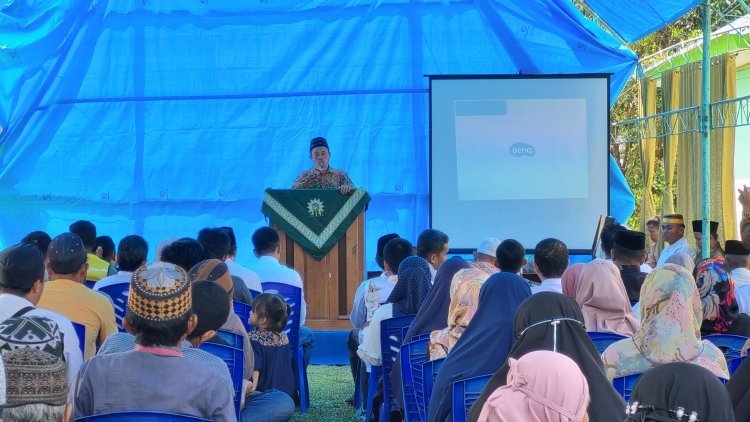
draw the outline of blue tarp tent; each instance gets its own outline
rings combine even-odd
[[[76,219],[94,220],[100,232],[116,238],[138,232],[154,243],[166,236],[195,236],[202,226],[233,225],[240,241],[240,262],[250,258],[249,234],[264,222],[259,208],[265,187],[288,188],[297,173],[309,166],[308,143],[313,136],[327,136],[332,150],[332,166],[347,170],[357,185],[366,188],[373,197],[367,217],[368,263],[373,261],[375,239],[384,232],[397,232],[412,240],[428,223],[428,74],[587,73],[611,73],[612,102],[636,66],[637,57],[617,40],[586,18],[567,0],[443,1],[205,1],[9,0],[0,9],[0,245],[14,243],[28,231],[42,229],[55,236]],[[612,209],[621,221],[632,213],[633,199],[617,166],[612,165]]]

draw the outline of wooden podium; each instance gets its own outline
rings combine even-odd
[[[295,238],[299,239],[299,234],[286,232],[297,230],[284,223],[280,224],[277,216],[276,220],[266,212],[271,221],[271,225],[280,233],[280,262],[298,271],[302,277],[307,308],[305,325],[314,330],[346,330],[351,329],[349,314],[352,307],[355,292],[360,283],[365,279],[365,245],[364,224],[365,218],[363,209],[346,229],[340,238],[320,260],[314,258]],[[286,226],[286,230],[281,226]]]

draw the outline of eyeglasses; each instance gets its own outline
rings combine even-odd
[[[699,422],[703,421],[699,417],[697,411],[692,411],[688,414],[684,407],[678,407],[674,410],[667,410],[659,409],[654,406],[645,406],[636,401],[631,404],[627,404],[625,411],[626,415],[634,416],[643,411],[643,418],[650,412],[661,410],[665,411],[677,421],[695,422]]]

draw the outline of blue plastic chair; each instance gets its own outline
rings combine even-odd
[[[454,381],[452,394],[453,408],[453,422],[466,422],[469,409],[480,396],[484,388],[492,376],[491,374]]]
[[[367,398],[365,402],[366,412],[365,421],[370,421],[372,414],[373,400],[374,396],[377,391],[380,378],[382,374],[382,366],[371,366],[369,375],[368,380],[368,385]]]
[[[412,336],[413,337],[408,340],[410,341],[414,341],[420,339],[426,338],[430,339],[430,333],[423,333],[425,334],[420,334]],[[409,326],[402,328],[402,338],[406,338],[407,333],[410,327]]]
[[[616,391],[622,396],[626,403],[630,401],[630,396],[634,387],[641,375],[642,374],[638,373],[614,378],[612,383]]]
[[[429,403],[433,389],[434,383],[441,367],[445,360],[444,358],[434,360],[425,362],[422,366],[423,380],[423,402],[420,408],[420,413],[422,420],[427,421],[427,416]]]
[[[250,293],[251,299],[253,299],[253,300],[263,292],[256,291],[251,289],[248,289]]]
[[[382,382],[383,386],[383,406],[380,415],[380,422],[386,422],[390,420],[390,414],[393,403],[394,404],[392,387],[390,381],[390,374],[397,356],[400,350],[403,337],[403,329],[411,324],[416,315],[407,315],[404,316],[386,319],[381,321],[381,329],[380,333],[381,357],[383,378]]]
[[[119,283],[104,287],[99,290],[98,291],[108,296],[111,300],[113,304],[117,324],[119,332],[125,332],[122,321],[125,316],[126,312],[129,293],[129,283]]]
[[[84,283],[85,286],[91,289],[93,289],[94,285],[95,285],[96,281],[92,280],[85,280]]]
[[[82,353],[85,357],[85,347],[86,341],[85,336],[86,330],[84,325],[79,323],[73,322],[71,321],[72,324],[78,337],[79,342],[79,346]]]
[[[300,411],[303,415],[309,407],[310,403],[308,381],[306,371],[304,365],[302,348],[299,340],[301,300],[301,289],[284,283],[266,282],[262,283],[263,293],[273,293],[282,296],[291,309],[287,324],[285,331],[288,337],[289,341],[293,367],[296,377],[298,392],[300,403]]]
[[[727,363],[730,375],[733,375],[744,361],[745,360],[747,356],[742,356],[742,357],[731,359],[727,361]]]
[[[600,354],[604,352],[608,346],[615,342],[628,337],[626,337],[618,334],[606,332],[586,332],[589,336],[594,344],[597,350]]]
[[[235,300],[233,300],[233,311],[239,318],[242,322],[244,327],[247,332],[251,332],[251,327],[249,322],[250,316],[252,309],[252,305],[248,304]]]
[[[401,358],[400,363],[400,367],[402,379],[402,389],[405,417],[406,422],[423,421],[419,409],[419,404],[424,402],[423,395],[423,381],[422,364],[427,361],[428,355],[429,338],[412,341],[402,345],[400,353]]]
[[[713,335],[702,336],[702,340],[708,340],[720,349],[722,350],[727,361],[741,357],[741,351],[743,346],[748,339],[747,337],[728,334],[715,334]]]
[[[216,336],[220,338],[226,342],[229,346],[241,349],[244,351],[244,340],[242,336],[229,331],[221,330],[216,330]]]
[[[193,416],[153,411],[126,411],[95,415],[75,419],[75,422],[129,422],[133,421],[146,422],[186,422],[209,421],[211,419],[205,419]]]
[[[242,388],[244,365],[244,352],[242,348],[233,347],[212,343],[203,343],[199,348],[220,358],[226,363],[230,373],[234,391],[235,392],[234,401],[235,408],[237,415],[238,421],[240,420],[241,408],[240,410],[241,398],[243,393]]]

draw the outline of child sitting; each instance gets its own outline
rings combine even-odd
[[[273,389],[282,391],[293,398],[296,391],[296,384],[291,362],[290,347],[286,333],[284,332],[291,309],[280,295],[264,293],[256,297],[252,304],[250,323],[253,328],[249,335],[255,359],[255,365],[253,373],[253,380],[255,380],[255,390],[262,391]]]

